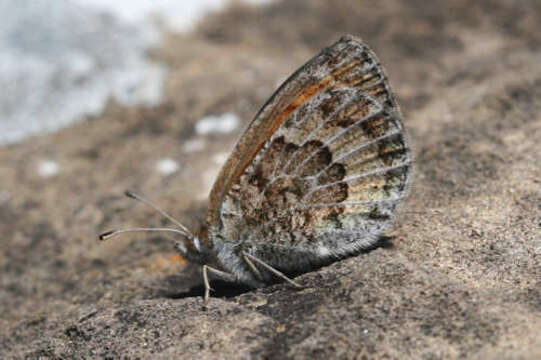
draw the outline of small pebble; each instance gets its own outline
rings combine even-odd
[[[38,173],[41,177],[46,178],[52,177],[58,174],[60,168],[57,162],[50,160],[42,160],[38,165],[38,170],[37,168]]]
[[[212,115],[204,117],[198,121],[195,127],[195,132],[200,135],[204,135],[212,133],[223,133],[221,134],[229,133],[235,130],[238,126],[240,122],[238,116],[232,113],[227,113],[220,115],[216,116]]]
[[[169,158],[166,158],[159,160],[156,167],[158,171],[159,172],[164,175],[169,175],[177,171],[179,167],[178,163],[174,160]]]
[[[182,148],[184,152],[189,153],[191,153],[203,150],[205,146],[206,145],[204,140],[202,139],[192,139],[185,142]]]

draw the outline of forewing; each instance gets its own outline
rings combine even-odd
[[[248,242],[262,246],[295,247],[314,250],[324,255],[341,255],[371,244],[389,225],[400,199],[404,196],[410,174],[411,156],[400,115],[383,70],[373,52],[357,38],[346,36],[324,50],[296,72],[283,84],[259,112],[238,144],[220,174],[211,193],[207,221],[211,232],[230,242]]]

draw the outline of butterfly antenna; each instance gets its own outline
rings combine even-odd
[[[179,234],[186,237],[190,239],[191,234],[185,232],[180,230],[168,228],[130,228],[128,229],[110,230],[99,235],[99,239],[103,241],[107,240],[111,238],[120,234],[126,233],[137,232],[171,232]]]
[[[172,222],[179,227],[188,239],[193,240],[195,236],[182,224],[167,213],[153,204],[152,202],[142,196],[135,193],[131,191],[125,191],[125,195],[142,203],[152,208],[166,218]],[[168,229],[171,230],[173,229]]]

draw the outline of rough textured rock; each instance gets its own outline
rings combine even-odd
[[[338,1],[282,1],[263,8],[235,7],[207,18],[194,35],[172,36],[153,55],[171,64],[165,104],[151,108],[125,108],[111,102],[103,114],[55,134],[37,137],[0,150],[0,229],[2,235],[0,305],[0,357],[5,358],[172,358],[333,358],[356,359],[385,358],[436,358],[535,359],[541,358],[541,273],[540,269],[541,139],[541,9],[537,1]],[[217,283],[215,296],[205,307],[198,273],[175,255],[168,237],[139,235],[100,244],[95,240],[98,232],[120,225],[162,225],[163,218],[121,196],[124,189],[139,190],[194,228],[206,205],[206,195],[223,159],[240,134],[197,136],[193,126],[203,115],[235,112],[247,123],[278,83],[307,59],[346,32],[358,35],[373,47],[386,66],[415,145],[417,182],[387,245],[296,278],[307,287],[300,292],[280,283],[257,291]],[[180,171],[167,176],[154,171],[155,162],[167,156],[181,162]],[[36,174],[37,163],[51,158],[61,165],[57,176],[45,179]],[[186,144],[205,141],[204,149],[188,153]]]

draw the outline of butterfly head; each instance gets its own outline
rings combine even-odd
[[[204,264],[208,262],[208,257],[210,250],[203,241],[200,240],[200,236],[194,235],[189,237],[185,235],[183,239],[176,242],[175,249],[190,262],[198,264]]]

